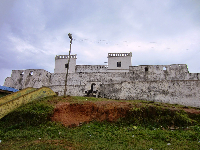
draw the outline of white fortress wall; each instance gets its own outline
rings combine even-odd
[[[81,94],[81,91],[76,91],[79,92],[74,94],[74,95],[78,94],[83,96],[84,94],[85,96],[85,91],[90,90],[92,82],[93,83],[95,83],[94,90],[98,90],[96,89],[101,85],[99,84],[112,83],[120,83],[126,81],[130,80],[129,79],[127,75],[127,73],[122,72],[121,74],[120,72],[114,73],[99,72],[95,73],[85,72],[81,72],[79,73],[70,73],[68,77],[67,85],[70,86],[77,86],[75,87],[81,86],[83,90],[83,86],[84,88],[84,90]],[[54,91],[59,93],[59,95],[62,95],[63,89],[58,87],[59,86],[64,86],[65,84],[65,75],[67,74],[57,74],[55,73],[51,75],[51,77],[50,84],[51,82],[51,87],[57,87],[58,91]]]
[[[130,66],[129,69],[130,76],[131,80],[145,81],[149,81],[166,80],[199,80],[200,74],[196,73],[189,73],[186,64],[173,64],[171,65],[148,65],[134,66]]]
[[[138,100],[145,100],[159,102],[175,104],[179,104],[187,106],[198,107],[200,107],[200,81],[150,81],[146,82],[142,81],[134,81],[132,82],[126,82],[114,84],[108,84],[102,85],[101,91],[100,92],[101,96],[103,96],[107,98],[114,99]]]
[[[89,67],[91,72],[85,72],[82,70],[84,72],[71,73],[69,73],[68,81],[68,85],[90,85],[91,82],[108,83],[119,83],[129,81],[149,81],[172,80],[199,80],[199,78],[200,74],[196,73],[191,73],[185,72],[181,70],[160,70],[165,66],[166,68],[169,67],[165,65],[162,65],[158,66],[148,66],[148,71],[144,71],[146,66],[131,66],[130,68],[130,72],[95,72],[98,70],[90,69],[94,66]],[[52,74],[42,69],[30,69],[26,70],[13,70],[12,73],[11,77],[6,79],[6,81],[4,85],[11,85],[8,87],[14,87],[18,89],[20,89],[28,87],[35,87],[59,85],[64,85],[66,73],[52,73]],[[81,66],[84,68],[89,68],[86,66]],[[96,69],[98,67],[96,66],[95,66]],[[153,69],[156,68],[158,69]]]
[[[4,83],[4,86],[12,87],[18,89],[23,89],[28,87],[39,88],[43,86],[49,86],[49,81],[51,77],[51,73],[48,72],[43,69],[28,69],[26,70],[12,70],[12,72],[11,77],[7,78]]]
[[[200,107],[199,83],[200,75],[199,73],[189,73],[186,64],[158,65],[149,65],[131,66],[131,61],[132,53],[108,53],[108,65],[76,65],[76,55],[71,55],[70,60],[69,71],[67,85],[67,95],[78,96],[84,96],[86,91],[91,90],[91,84],[95,83],[94,91],[99,91],[101,96],[103,97],[115,99],[141,99],[155,101],[174,103],[182,104],[190,106]],[[39,88],[43,86],[47,86],[60,95],[64,95],[65,81],[69,57],[68,55],[57,55],[55,58],[55,68],[54,73],[50,73],[42,69],[12,70],[11,77],[6,78],[4,85],[18,89],[23,89],[27,87]]]

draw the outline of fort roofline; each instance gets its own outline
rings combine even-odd
[[[108,53],[108,57],[122,57],[131,56],[132,58],[132,53],[131,52],[129,53]]]
[[[68,59],[69,57],[69,55],[56,55],[55,59]],[[70,55],[70,59],[71,58],[77,59],[77,55],[76,54],[74,55]]]

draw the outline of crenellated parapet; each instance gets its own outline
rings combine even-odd
[[[108,53],[108,57],[122,57],[131,56],[132,58],[132,53],[131,52],[129,53]]]
[[[69,55],[71,56],[67,55],[56,55],[55,59],[67,59],[71,58],[69,59],[74,58],[72,59],[77,59],[77,55]]]
[[[88,73],[95,72],[93,73],[98,72],[107,72],[107,70],[108,66],[106,65],[76,65],[75,73],[76,71],[76,73],[83,72],[90,72]]]

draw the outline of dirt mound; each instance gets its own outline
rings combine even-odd
[[[59,103],[57,104],[53,114],[52,121],[54,121],[61,122],[63,125],[71,127],[75,126],[79,126],[80,124],[89,122],[93,120],[102,121],[106,120],[111,122],[116,121],[120,118],[125,117],[128,112],[131,108],[132,107],[131,103],[125,102],[116,102],[106,101],[103,101],[99,102],[85,102],[81,104],[75,103],[76,104],[64,103]]]
[[[200,110],[188,108],[184,108],[183,110],[189,114],[194,114],[199,115],[200,114]]]

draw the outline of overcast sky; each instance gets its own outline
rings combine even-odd
[[[3,85],[5,78],[11,75],[12,70],[25,69],[44,69],[52,73],[54,72],[55,60],[55,55],[67,55],[69,50],[69,42],[68,33],[72,33],[73,39],[72,50],[72,54],[77,54],[77,65],[103,65],[107,60],[107,54],[117,52],[121,53],[126,52],[132,52],[132,65],[159,65],[182,64],[187,64],[190,73],[200,73],[200,67],[199,63],[200,53],[200,0],[0,0],[0,85]]]

